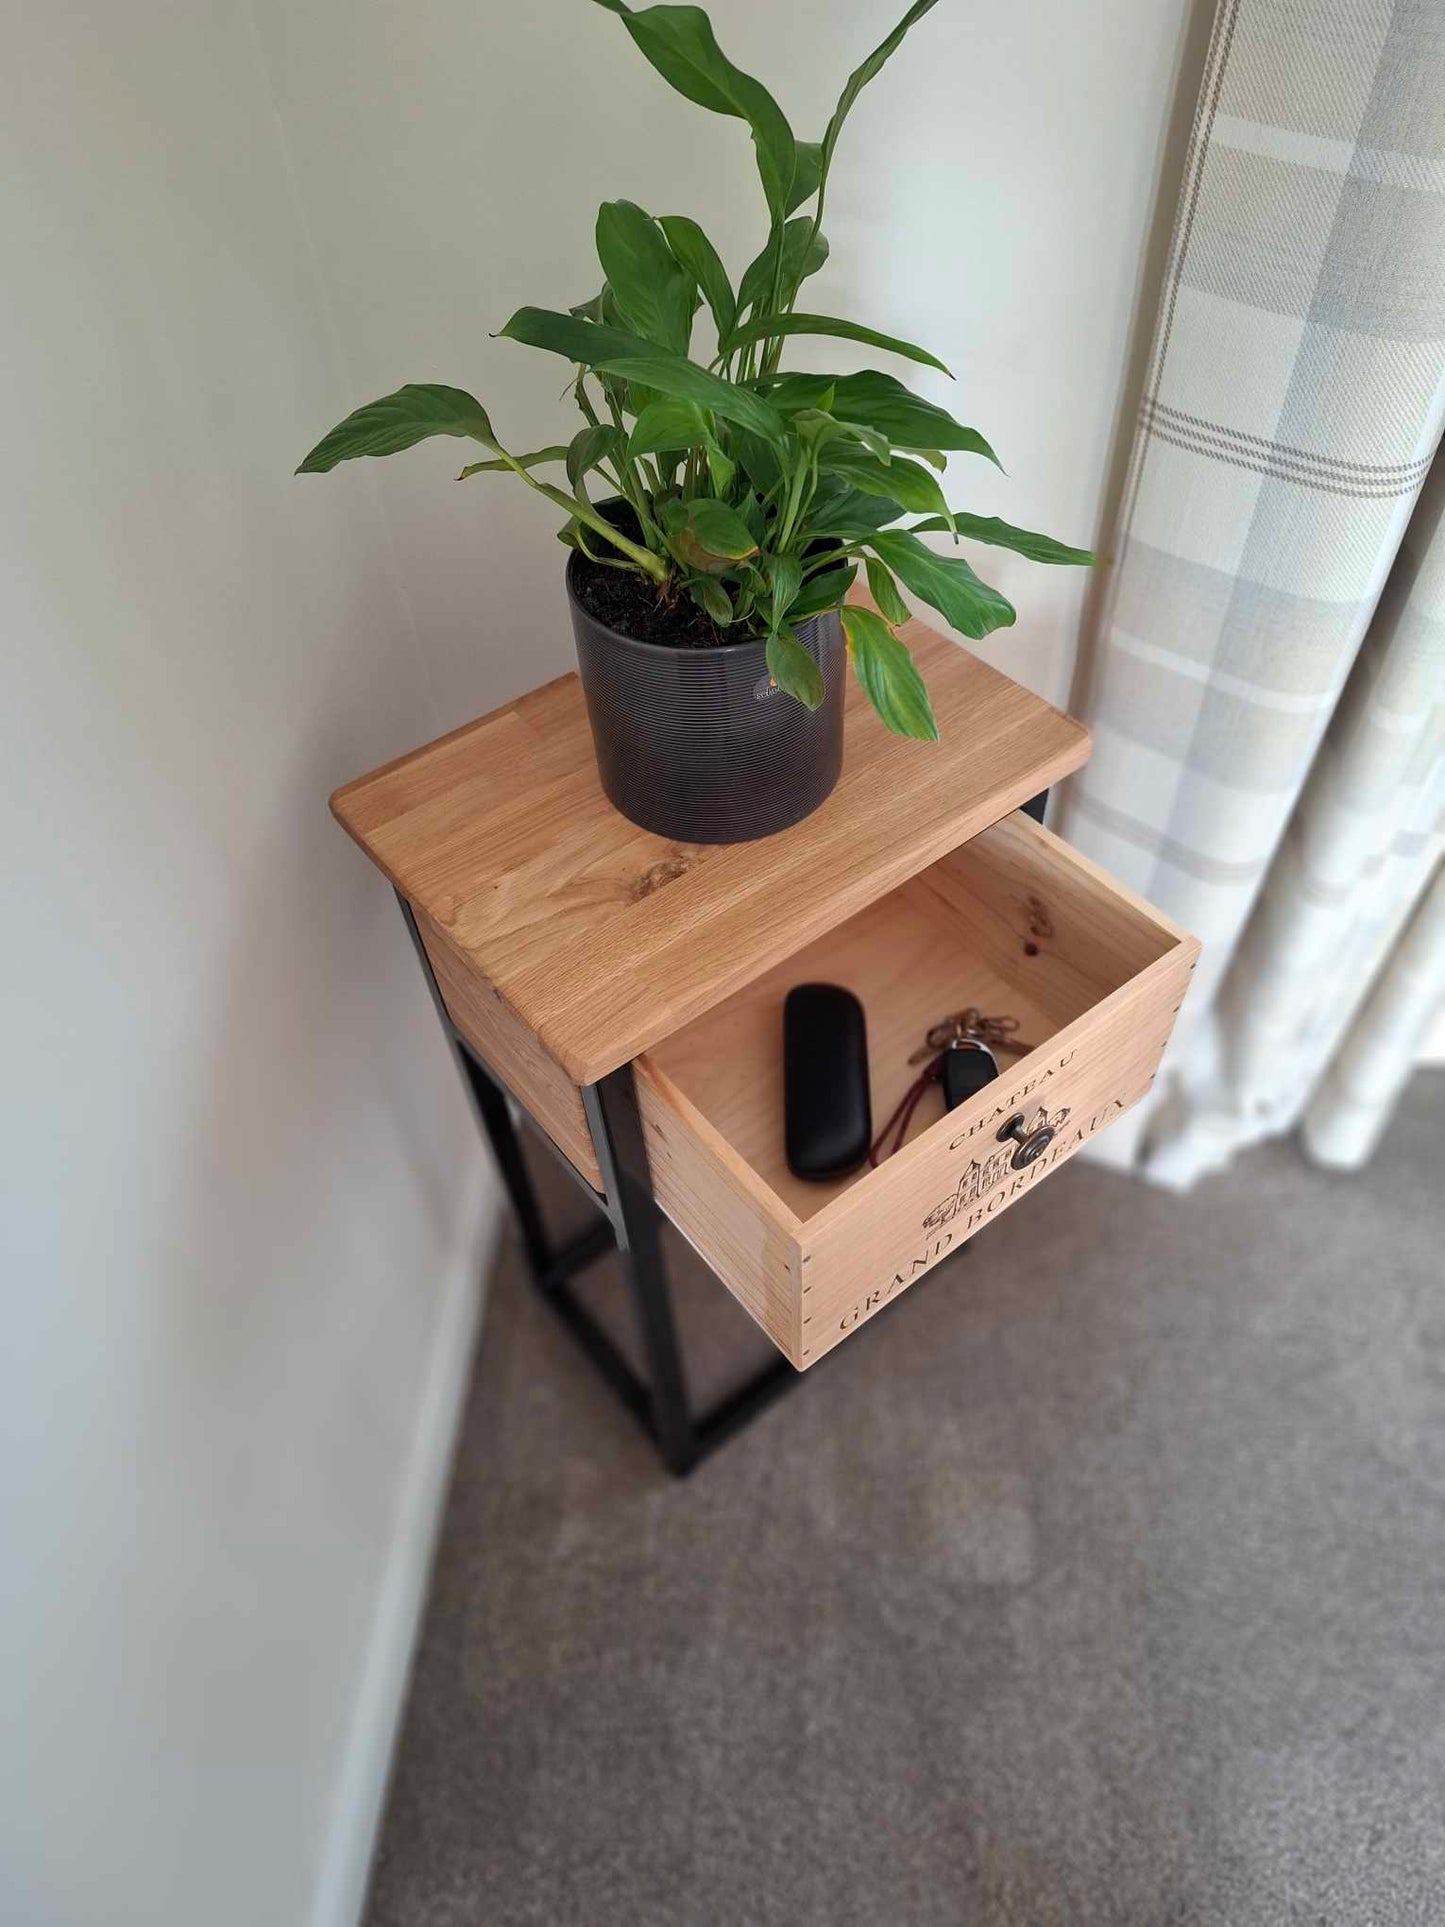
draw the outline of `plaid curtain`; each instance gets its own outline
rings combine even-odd
[[[1103,623],[1086,645],[1094,757],[1065,798],[1064,834],[1200,935],[1205,948],[1169,1070],[1145,1119],[1147,1168],[1163,1181],[1184,1184],[1250,1140],[1288,1128],[1341,1081],[1331,1074],[1360,1043],[1352,1023],[1441,854],[1441,692],[1445,650],[1445,478],[1421,497],[1445,419],[1445,0],[1220,0],[1201,89],[1118,528]],[[1313,1112],[1310,1142],[1327,1137]]]

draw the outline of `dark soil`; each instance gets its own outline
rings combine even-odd
[[[671,596],[660,594],[655,584],[640,574],[597,565],[576,553],[571,564],[571,578],[578,601],[598,621],[628,637],[650,643],[684,649],[711,649],[747,639],[739,627],[725,632],[683,590]]]

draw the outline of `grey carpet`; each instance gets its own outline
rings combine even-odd
[[[1348,1180],[1309,1169],[1289,1143],[1260,1150],[1183,1201],[1075,1162],[848,1343],[686,1483],[669,1480],[504,1256],[492,1292],[370,1898],[369,1927],[738,1927],[1054,1927],[1184,1927],[1406,1927],[1445,1920],[1445,1073],[1419,1075],[1373,1168]],[[680,1255],[690,1343],[714,1386],[762,1354],[752,1328],[692,1258]],[[600,1302],[619,1291],[608,1264],[591,1279]]]

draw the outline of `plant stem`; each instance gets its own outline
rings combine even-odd
[[[579,370],[573,393],[577,404],[591,426],[600,426],[599,419],[586,392],[584,371]]]
[[[619,407],[608,383],[604,381],[603,391],[613,423],[619,438],[620,452],[614,457],[624,496],[637,514],[644,533],[660,540],[660,534],[650,512],[649,499],[644,478],[639,477],[636,462],[626,453],[627,433]]]
[[[777,553],[786,553],[792,537],[803,499],[803,491],[811,465],[806,454],[800,461],[792,477],[788,491],[786,506],[782,514],[774,546]]]
[[[635,565],[628,561],[609,558],[594,554],[587,544],[579,529],[577,536],[577,546],[587,560],[597,566],[608,567],[631,573],[636,572]]]
[[[668,582],[671,571],[659,556],[624,535],[587,503],[552,486],[538,481],[504,449],[498,447],[498,454],[528,485],[563,509],[580,523],[592,529],[632,561],[660,586]]]
[[[842,566],[851,553],[846,549],[837,549],[823,554],[803,562],[802,574],[805,581],[815,574],[822,572],[830,568]]]

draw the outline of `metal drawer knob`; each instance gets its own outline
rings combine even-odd
[[[1047,1150],[1055,1135],[1054,1129],[1046,1123],[1031,1133],[1026,1132],[1024,1115],[1017,1112],[996,1134],[1000,1142],[1014,1141],[1017,1145],[1010,1162],[1013,1169],[1020,1170],[1028,1167]]]

